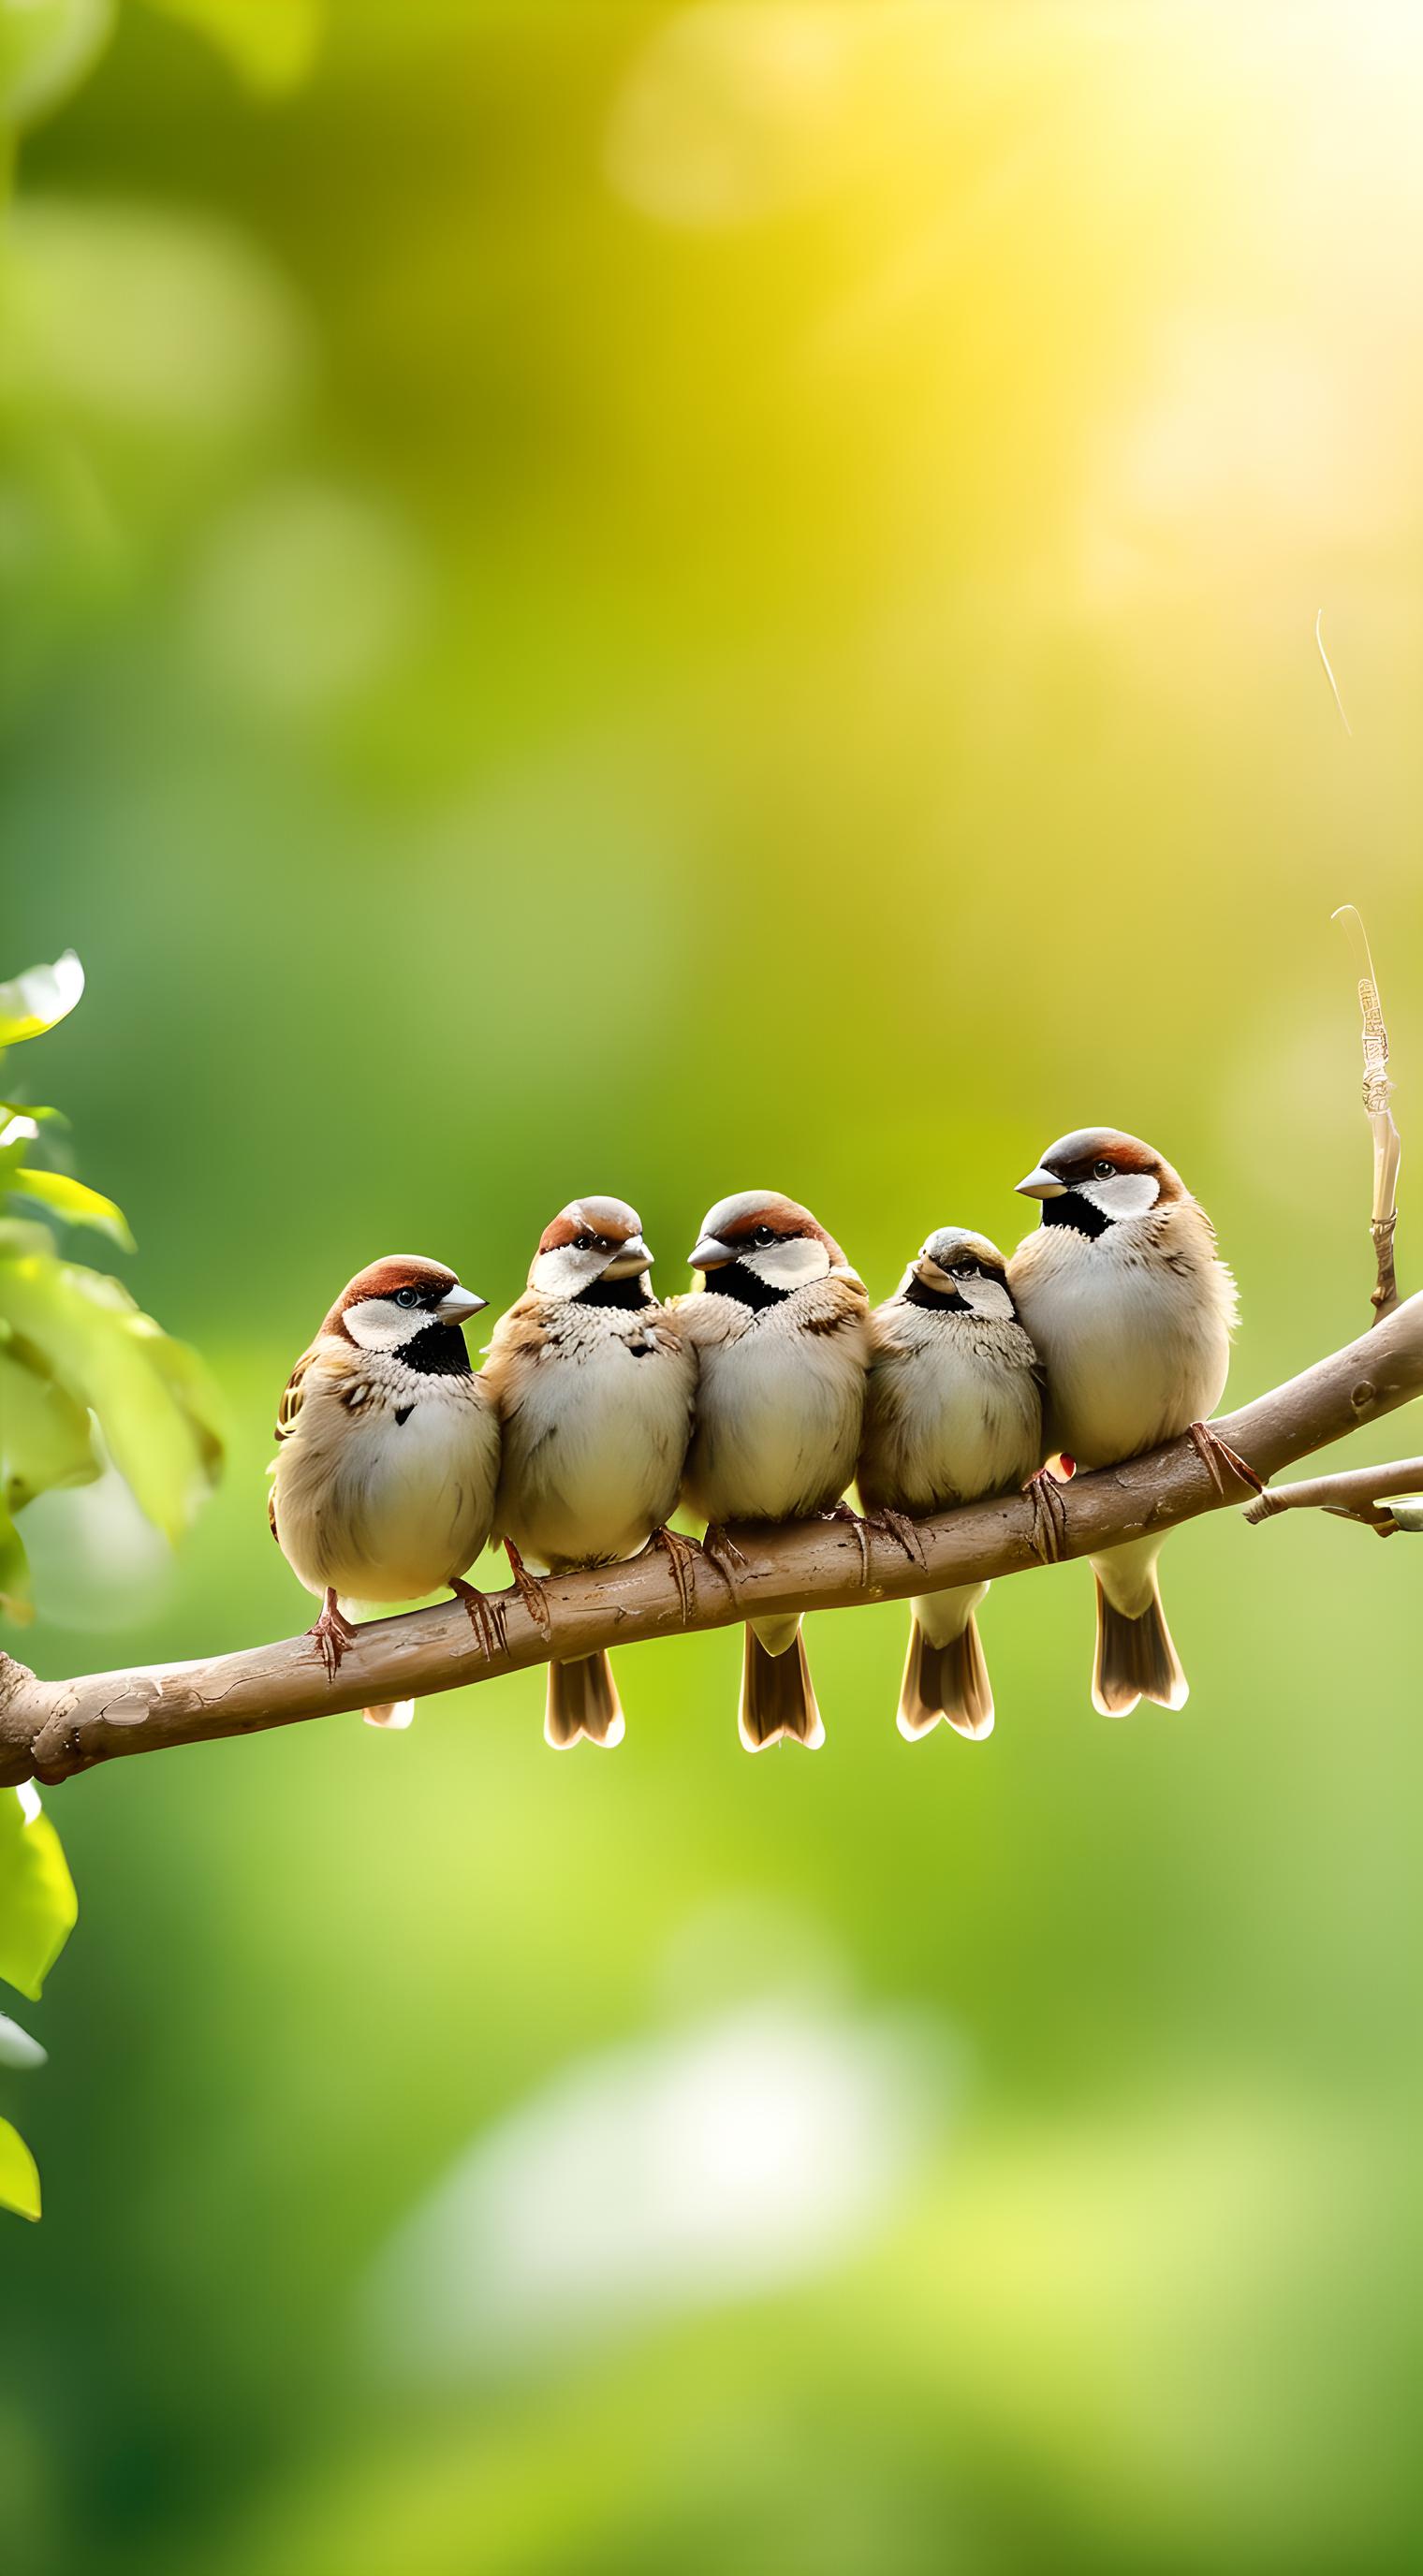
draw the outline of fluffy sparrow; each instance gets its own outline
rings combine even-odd
[[[496,1325],[483,1375],[500,1413],[505,1446],[494,1521],[536,1616],[541,1596],[524,1571],[525,1554],[548,1574],[624,1561],[653,1540],[667,1547],[680,1588],[691,1549],[664,1527],[676,1504],[690,1429],[696,1367],[674,1316],[653,1297],[648,1274],[651,1257],[635,1210],[618,1199],[593,1197],[571,1202],[545,1230],[530,1270],[527,1292]],[[563,1749],[583,1738],[608,1747],[621,1741],[625,1723],[608,1657],[601,1653],[549,1666],[545,1731],[548,1743]]]
[[[931,1235],[894,1294],[871,1315],[873,1342],[858,1485],[869,1515],[894,1524],[1022,1486],[1042,1459],[1041,1373],[1030,1337],[1017,1319],[1003,1255],[982,1235],[947,1227]],[[983,1583],[945,1590],[913,1600],[910,1641],[896,1721],[902,1734],[915,1740],[943,1719],[965,1736],[983,1738],[993,1728],[993,1701],[974,1614],[989,1587]]]
[[[446,1586],[464,1602],[487,1653],[496,1639],[492,1615],[482,1595],[461,1579],[488,1539],[499,1463],[498,1421],[483,1381],[471,1369],[461,1324],[486,1305],[443,1264],[413,1256],[387,1256],[356,1275],[332,1306],[312,1344],[297,1362],[281,1399],[268,1508],[271,1529],[295,1574],[324,1604],[312,1630],[333,1676],[356,1631],[340,1605],[409,1601]],[[364,1712],[374,1724],[408,1725],[413,1704],[403,1701]]]
[[[1259,1481],[1204,1425],[1225,1384],[1237,1300],[1232,1275],[1217,1256],[1212,1226],[1175,1171],[1149,1144],[1113,1129],[1076,1131],[1053,1143],[1017,1189],[1042,1202],[1042,1225],[1021,1244],[1008,1269],[1010,1291],[1047,1373],[1046,1442],[1086,1468],[1114,1463],[1190,1430],[1219,1483],[1224,1471],[1252,1485]],[[1126,1714],[1144,1697],[1173,1709],[1185,1704],[1187,1683],[1165,1622],[1155,1570],[1162,1539],[1149,1536],[1093,1559],[1098,1616],[1092,1697],[1105,1714]]]
[[[684,1500],[709,1523],[707,1546],[724,1560],[738,1556],[725,1525],[803,1519],[841,1508],[860,1445],[869,1344],[867,1293],[836,1242],[805,1208],[777,1193],[755,1191],[726,1199],[710,1210],[688,1261],[704,1278],[703,1288],[680,1299],[675,1310],[697,1352],[700,1374],[695,1426],[684,1478]],[[797,1615],[753,1622],[746,1630],[740,1715],[741,1741],[753,1752],[786,1736],[812,1747],[824,1741]]]

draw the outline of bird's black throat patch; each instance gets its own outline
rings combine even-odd
[[[791,1292],[768,1283],[738,1260],[722,1265],[704,1274],[706,1293],[726,1296],[755,1310],[762,1310],[782,1303]]]
[[[473,1374],[463,1333],[459,1326],[431,1324],[418,1331],[394,1355],[415,1373],[437,1376],[468,1376]]]
[[[1062,1196],[1043,1200],[1041,1221],[1044,1226],[1068,1227],[1090,1238],[1099,1238],[1115,1222],[1078,1191],[1069,1188]]]
[[[915,1274],[903,1292],[903,1302],[943,1313],[968,1313],[972,1310],[957,1288],[941,1291],[935,1289]]]
[[[656,1301],[644,1284],[645,1274],[619,1279],[598,1279],[579,1292],[575,1301],[590,1306],[628,1311],[640,1311],[653,1305]]]

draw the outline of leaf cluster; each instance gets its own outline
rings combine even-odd
[[[46,1158],[56,1111],[0,1099],[0,1611],[22,1622],[34,1613],[29,1571],[17,1518],[43,1492],[89,1484],[112,1463],[151,1522],[175,1540],[217,1473],[222,1454],[214,1394],[194,1353],[165,1335],[118,1281],[63,1258],[51,1229],[25,1209],[100,1233],[127,1250],[133,1241],[118,1206]],[[0,1791],[0,1976],[34,2001],[75,1920],[77,1899],[59,1840],[32,1793]],[[43,1035],[72,1010],[84,991],[83,970],[73,953],[0,986],[0,1054]],[[40,2215],[39,2183],[33,2157],[12,2124],[0,2118],[0,2204],[33,2219]],[[0,2075],[42,2063],[44,2052],[19,2026],[0,2014]]]

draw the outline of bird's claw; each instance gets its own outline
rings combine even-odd
[[[1060,1485],[1045,1464],[1023,1485],[1022,1492],[1029,1501],[1032,1515],[1030,1542],[1039,1558],[1045,1565],[1062,1561],[1067,1530],[1067,1512]]]
[[[884,1507],[866,1515],[867,1524],[894,1540],[911,1560],[926,1568],[927,1561],[921,1536],[915,1523],[909,1516],[889,1507]]]
[[[688,1623],[695,1605],[694,1570],[697,1549],[691,1540],[662,1524],[652,1532],[647,1546],[663,1551],[667,1555],[679,1596],[683,1625]]]
[[[703,1552],[723,1577],[733,1600],[738,1600],[736,1574],[750,1572],[748,1560],[732,1538],[724,1524],[709,1523],[704,1534],[702,1545]]]
[[[1202,1420],[1188,1425],[1188,1432],[1219,1494],[1225,1499],[1229,1499],[1230,1489],[1227,1477],[1259,1498],[1265,1493],[1264,1483],[1255,1470]]]
[[[528,1573],[517,1546],[506,1538],[503,1542],[510,1566],[514,1584],[525,1609],[546,1642],[552,1638],[552,1620],[546,1593],[542,1584]]]
[[[309,1633],[318,1646],[330,1683],[336,1680],[345,1651],[355,1640],[358,1632],[356,1626],[345,1618],[338,1608],[334,1592],[328,1591],[321,1610]]]
[[[828,1522],[848,1523],[853,1529],[860,1555],[862,1587],[867,1587],[871,1577],[871,1555],[867,1523],[842,1499],[822,1513],[821,1517]]]
[[[505,1609],[501,1601],[491,1598],[463,1579],[458,1579],[451,1583],[451,1591],[464,1608],[487,1662],[507,1650],[507,1622]]]

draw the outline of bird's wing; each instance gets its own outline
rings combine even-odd
[[[528,1383],[527,1374],[547,1350],[550,1340],[543,1301],[530,1291],[501,1317],[494,1329],[480,1380],[487,1397],[493,1400],[503,1415],[515,1410]]]
[[[275,1428],[275,1436],[279,1446],[290,1438],[296,1427],[302,1404],[306,1374],[315,1355],[314,1345],[297,1362],[283,1390],[279,1403]],[[273,1539],[281,1545],[277,1522],[275,1480],[276,1459],[268,1467],[267,1517]]]
[[[297,1426],[304,1397],[306,1376],[317,1354],[314,1344],[298,1360],[288,1380],[280,1398],[275,1428],[275,1436],[279,1444],[290,1438]]]

